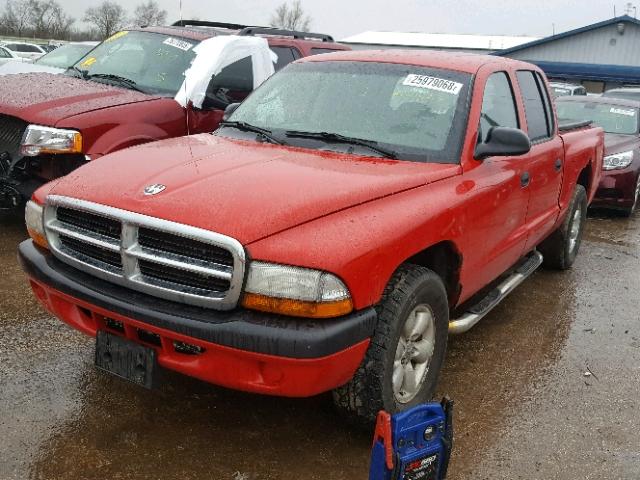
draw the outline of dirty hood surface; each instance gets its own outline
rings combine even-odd
[[[206,134],[152,143],[114,153],[82,167],[61,180],[50,193],[86,200],[206,229],[230,236],[246,244],[340,210],[455,175],[461,171],[459,165],[429,164],[354,156],[231,139]],[[144,195],[145,186],[161,184],[167,188],[156,196]]]
[[[6,75],[0,76],[0,113],[18,117],[27,122],[51,126],[55,126],[59,121],[72,116],[92,111],[120,105],[153,100],[157,98],[143,93],[63,75],[57,75],[49,73],[28,73],[17,75]]]

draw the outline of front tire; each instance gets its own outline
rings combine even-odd
[[[385,289],[382,300],[377,307],[378,321],[374,334],[364,359],[351,381],[333,392],[334,402],[339,409],[354,421],[367,424],[373,423],[380,409],[393,414],[430,400],[434,394],[438,377],[445,357],[448,333],[449,309],[446,290],[440,277],[429,269],[413,265],[403,265],[397,271]]]
[[[572,198],[567,215],[561,226],[537,247],[544,258],[544,266],[548,268],[563,270],[569,269],[574,262],[580,247],[586,221],[587,207],[588,209],[586,191],[582,185],[577,185]]]
[[[624,212],[627,217],[631,217],[633,215],[637,208],[640,201],[640,174],[637,179],[634,195],[634,202],[632,206],[624,211]]]

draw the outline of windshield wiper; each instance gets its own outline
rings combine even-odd
[[[219,125],[223,126],[230,127],[249,132],[257,133],[259,138],[274,144],[283,145],[284,142],[274,137],[273,132],[267,129],[252,125],[242,121],[224,121]]]
[[[138,91],[144,93],[148,93],[143,90],[137,86],[137,83],[133,80],[118,75],[112,74],[97,73],[97,74],[86,75],[85,79],[86,78],[90,80],[95,78],[96,79],[104,79],[109,81],[113,81],[130,89]]]
[[[284,132],[287,137],[293,137],[319,139],[329,141],[353,144],[365,147],[375,151],[387,158],[397,159],[397,154],[395,151],[379,146],[378,142],[354,137],[345,136],[340,134],[328,132],[316,132],[294,131],[293,130]]]
[[[67,68],[67,72],[71,71],[75,74],[79,74],[79,78],[86,79],[88,79],[88,71],[84,70],[81,69],[75,66],[74,66]],[[76,76],[77,78],[77,75],[73,75]]]

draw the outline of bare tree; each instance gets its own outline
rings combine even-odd
[[[301,4],[301,0],[293,0],[290,6],[287,2],[285,2],[278,6],[272,16],[270,23],[271,26],[290,30],[307,31],[310,29],[311,19],[304,11]]]
[[[99,6],[87,9],[84,16],[84,21],[93,24],[102,38],[108,38],[117,31],[123,28],[127,20],[125,9],[117,3],[108,0],[104,0]]]
[[[29,28],[29,19],[30,15],[29,0],[7,0],[5,7],[5,10],[0,18],[0,25],[5,32],[19,37],[22,37]]]
[[[135,9],[133,19],[133,24],[140,27],[145,26],[154,26],[166,24],[167,11],[160,8],[160,7],[156,0],[149,0],[140,4]]]
[[[28,0],[27,6],[28,10],[28,21],[31,32],[34,36],[42,38],[62,38],[68,36],[71,26],[74,22],[74,19],[67,15],[57,1],[53,0]]]

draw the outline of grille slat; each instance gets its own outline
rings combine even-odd
[[[16,159],[19,153],[21,141],[28,124],[20,119],[6,115],[0,115],[0,153],[8,152],[12,159]]]
[[[62,247],[82,256],[86,257],[119,269],[122,269],[122,262],[121,255],[118,253],[106,250],[96,246],[65,236],[60,236],[60,240]]]
[[[57,219],[61,222],[79,228],[88,232],[94,232],[106,237],[114,239],[120,239],[121,235],[122,226],[119,221],[82,211],[62,207],[57,209]]]
[[[175,254],[183,257],[194,258],[210,263],[217,264],[229,267],[233,267],[233,256],[229,251],[219,247],[187,238],[174,235],[146,228],[139,228],[138,241],[142,247],[155,251],[163,251]]]
[[[223,292],[229,289],[229,282],[209,276],[189,272],[175,268],[161,265],[147,261],[141,260],[138,265],[143,276],[148,277],[153,280],[170,283],[179,286],[186,291],[195,290],[209,294]]]
[[[190,305],[227,310],[234,308],[238,301],[244,276],[244,251],[238,242],[226,236],[184,225],[92,203],[64,197],[50,196],[45,212],[45,227],[53,253],[61,259],[75,267],[111,282],[155,296]]]

